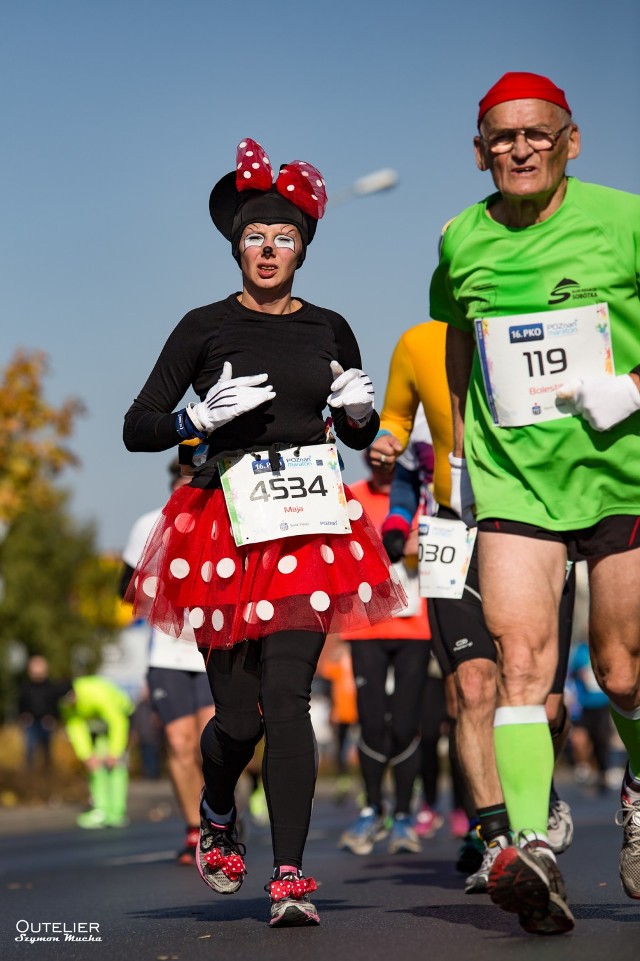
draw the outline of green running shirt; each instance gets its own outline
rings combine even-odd
[[[640,363],[640,196],[569,178],[566,195],[560,208],[546,221],[521,229],[507,228],[488,217],[486,208],[497,199],[496,193],[461,212],[450,224],[443,237],[440,261],[431,281],[430,316],[473,334],[475,318],[508,316],[608,302],[616,374],[627,373]],[[490,415],[477,350],[474,359],[466,408],[465,451],[474,492],[478,519],[494,517],[525,522],[558,531],[586,528],[613,514],[640,514],[640,411],[604,433],[593,430],[581,416],[573,416],[524,427],[496,427]]]

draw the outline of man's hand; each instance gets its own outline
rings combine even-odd
[[[393,435],[389,433],[377,437],[369,447],[369,459],[373,467],[377,469],[387,470],[391,471],[395,465],[397,459],[402,452],[403,448],[399,440]]]
[[[399,561],[404,556],[406,541],[410,534],[410,525],[406,519],[400,515],[396,514],[389,514],[385,520],[382,526],[381,532],[383,545],[392,563]]]
[[[585,418],[592,428],[599,431],[607,431],[640,409],[640,393],[631,375],[597,377],[586,380],[576,379],[561,386],[556,392],[559,399],[568,402],[574,410]]]

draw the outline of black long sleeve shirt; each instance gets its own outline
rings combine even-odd
[[[195,309],[186,314],[169,337],[146,383],[125,416],[123,441],[130,451],[162,451],[175,446],[182,440],[176,429],[176,407],[190,386],[202,400],[219,378],[225,361],[231,362],[233,377],[265,373],[277,396],[256,409],[241,415],[209,435],[210,458],[224,451],[267,447],[274,443],[313,444],[325,442],[324,413],[333,378],[329,363],[336,359],[345,370],[351,367],[361,368],[361,356],[356,340],[346,320],[339,314],[303,301],[300,309],[290,314],[276,315],[250,310],[239,303],[237,293],[222,301]],[[350,426],[342,409],[330,409],[336,435],[348,447],[362,451],[372,442],[379,428],[379,417],[375,411],[366,427],[359,429]]]

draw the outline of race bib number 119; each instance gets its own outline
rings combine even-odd
[[[286,449],[278,453],[275,468],[270,461],[268,451],[247,454],[225,459],[220,467],[222,487],[235,541],[238,546],[292,536],[321,533],[345,534],[351,531],[344,489],[335,445],[311,445],[304,447]]]
[[[475,321],[476,337],[487,399],[494,423],[501,427],[525,426],[569,416],[576,411],[556,397],[558,388],[572,379],[614,375],[614,365],[607,303],[523,315],[482,318]]]

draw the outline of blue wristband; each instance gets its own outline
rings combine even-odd
[[[193,438],[206,439],[207,434],[196,429],[188,415],[186,407],[176,413],[175,427],[178,434],[182,440],[188,440]]]

